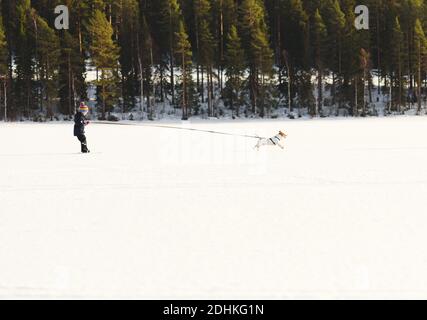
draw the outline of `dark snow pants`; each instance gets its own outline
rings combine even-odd
[[[81,144],[81,152],[83,153],[87,153],[88,151],[87,144],[87,140],[85,135],[83,134],[78,135],[77,137]]]

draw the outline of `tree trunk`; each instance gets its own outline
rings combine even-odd
[[[390,102],[388,107],[388,111],[391,112],[392,107],[393,103],[393,96],[392,92],[393,84],[393,76],[394,75],[390,74]]]
[[[171,55],[170,62],[170,71],[171,89],[171,93],[172,105],[175,105],[175,101],[174,84],[174,67],[173,58]],[[172,56],[172,52],[171,50],[171,54]]]
[[[223,89],[223,71],[222,67],[224,52],[224,28],[223,9],[223,0],[220,0],[220,58],[218,68],[220,69],[218,70],[219,76],[219,87],[221,95],[222,95]]]
[[[186,79],[185,60],[185,54],[183,51],[182,58],[182,77],[183,81],[182,96],[182,120],[187,120],[187,114],[186,89]]]
[[[172,101],[172,105],[175,106],[175,102],[174,79],[174,59],[173,54],[174,56],[173,41],[173,36],[172,17],[172,11],[171,13],[172,8],[170,6],[170,26],[169,24],[170,30],[169,29],[170,35],[170,49],[169,47],[170,53],[170,71],[171,89]]]
[[[164,81],[163,68],[161,65],[160,70],[160,96],[161,102],[164,102]]]
[[[7,122],[7,88],[6,81],[7,83],[7,78],[5,78],[4,81],[4,122]]]
[[[27,114],[26,115],[29,119],[30,115],[30,104],[31,88],[31,83],[30,79],[28,79],[26,80],[27,88],[27,94],[26,111]]]
[[[151,94],[153,94],[154,96],[155,90],[154,85],[154,81],[152,78],[152,72],[154,63],[153,56],[153,51],[152,42],[150,38],[150,67],[149,78],[148,87],[149,89],[145,92],[147,92],[147,108],[150,116],[150,120],[152,120],[153,112],[152,104],[151,103],[150,90],[151,88]],[[152,81],[152,87],[150,87],[150,81]],[[154,103],[155,105],[155,100]]]
[[[379,8],[379,4],[378,2],[377,7],[376,23],[377,25],[377,65],[377,75],[378,79],[377,80],[377,87],[378,85],[377,91],[379,97],[380,95],[380,79],[381,71],[380,73],[381,67],[381,62],[380,43],[380,29]]]
[[[338,80],[340,91],[342,88],[342,47],[341,34],[339,37],[339,54],[338,52],[339,60],[339,68],[337,78],[338,76]],[[341,108],[342,102],[342,94],[339,95],[338,103],[338,107]],[[334,88],[335,92],[335,96],[336,94],[336,87]]]
[[[206,102],[205,101],[204,90],[204,70],[202,65],[201,67],[201,95],[202,103]]]
[[[417,85],[418,89],[417,96],[417,101],[418,105],[417,112],[419,115],[421,111],[422,102],[421,93],[421,84],[422,86],[421,79],[421,56],[419,57],[420,61],[418,66],[417,79]]]
[[[210,66],[210,95],[212,110],[213,115],[216,116],[216,109],[214,107],[214,94],[213,77],[213,73],[212,66]]]
[[[238,100],[239,95],[239,91],[237,89],[236,91],[236,98],[237,102],[236,100],[237,104],[236,102],[235,107],[236,116],[239,117],[240,115],[240,111],[239,98]]]
[[[315,113],[315,116],[318,116],[322,107],[323,95],[323,83],[322,79],[323,77],[323,73],[322,68],[319,68],[318,73],[318,96]]]
[[[230,91],[230,105],[232,113],[232,118],[233,118],[235,114],[236,114],[234,108],[235,110],[234,105],[234,89],[232,84]],[[230,81],[233,85],[234,81],[234,79],[230,79]]]
[[[250,75],[251,81],[251,85],[252,105],[252,111],[254,115],[257,114],[258,109],[257,100],[258,97],[257,96],[258,74],[258,70],[254,68],[253,69],[251,72],[251,77]]]
[[[106,96],[105,91],[104,74],[104,70],[102,71],[102,75],[101,77],[103,81],[102,88],[102,104],[103,102],[102,116],[103,120],[105,120],[106,108]]]
[[[200,95],[200,66],[197,62],[196,69],[196,85],[197,91]]]
[[[208,109],[208,113],[209,117],[213,117],[212,96],[211,91],[211,83],[212,79],[211,75],[212,71],[210,66],[208,66],[207,69],[207,87]]]
[[[71,80],[72,78],[71,85],[71,90],[73,95],[72,98],[72,112],[75,113],[76,113],[76,104],[75,102],[77,94],[76,96],[76,94],[74,78],[73,72],[71,72]]]
[[[142,53],[139,53],[138,56],[138,61],[140,72],[140,103],[141,119],[143,118],[144,104],[144,96],[143,73],[143,69],[141,57],[140,54]]]
[[[362,109],[363,115],[366,115],[366,73],[367,75],[366,69],[364,69],[363,82],[363,104]]]
[[[143,109],[144,111],[143,104],[144,99],[143,80],[143,74],[142,55],[142,50],[140,46],[140,35],[139,31],[136,38],[138,65],[139,69],[140,87],[140,103],[141,121],[143,118]]]
[[[79,49],[81,55],[83,53],[82,42],[82,37],[81,22],[81,18],[79,15],[78,22],[78,31],[79,45]]]
[[[287,90],[288,94],[288,104],[289,112],[292,112],[293,110],[291,94],[291,75],[287,52],[285,50],[282,52],[286,68],[287,72],[288,80]]]
[[[68,54],[68,91],[69,115],[71,119],[72,113],[72,105],[71,94],[72,90],[71,85],[72,87],[71,72],[71,51],[69,51]]]
[[[402,97],[403,92],[402,75],[401,57],[401,54],[399,49],[399,59],[398,63],[399,81],[399,89],[398,106],[398,112],[401,113]]]
[[[355,79],[355,100],[353,116],[357,116],[358,114],[358,80],[356,76]]]
[[[197,88],[197,92],[201,93],[200,90],[200,80],[199,75],[200,61],[200,57],[199,38],[199,30],[198,19],[198,15],[196,12],[195,17],[195,27],[196,45],[197,58],[196,61],[197,65],[196,69],[197,75],[197,80],[196,78],[197,84],[196,83]],[[202,82],[203,80],[203,75],[202,77]],[[202,91],[203,89],[203,84],[202,86]]]

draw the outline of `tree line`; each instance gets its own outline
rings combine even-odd
[[[0,117],[11,119],[51,119],[60,114],[70,118],[79,102],[88,100],[88,85],[96,90],[96,111],[100,119],[106,119],[114,112],[128,113],[138,111],[150,120],[165,106],[171,106],[183,120],[195,115],[218,117],[229,111],[234,117],[273,117],[281,107],[292,117],[306,112],[313,116],[338,115],[341,111],[357,117],[375,113],[375,103],[384,101],[386,113],[402,113],[410,109],[420,113],[426,109],[427,73],[427,0],[366,0],[364,4],[369,8],[369,30],[358,30],[354,27],[356,0],[1,0],[0,11],[0,101],[4,111]],[[57,5],[65,5],[69,8],[70,26],[68,30],[55,30],[54,23],[56,16],[54,10]],[[96,80],[89,84],[86,77],[89,68],[96,71]]]

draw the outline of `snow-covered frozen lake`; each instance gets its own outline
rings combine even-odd
[[[427,298],[427,117],[398,117],[396,118],[247,121],[174,123],[179,126],[230,133],[269,136],[281,128],[289,133],[286,150],[267,147],[257,152],[252,148],[257,140],[243,137],[155,127],[155,123],[133,126],[91,124],[86,130],[91,154],[79,154],[79,143],[72,135],[72,124],[0,124],[0,298],[156,298],[160,299],[223,298]]]

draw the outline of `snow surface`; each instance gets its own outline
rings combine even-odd
[[[92,124],[87,129],[88,142],[93,154],[81,155],[70,123],[33,124],[27,123],[0,124],[0,298],[156,298],[160,299],[225,298],[427,298],[427,117],[397,117],[393,118],[246,121],[204,121],[172,124],[178,126],[240,134],[270,136],[282,129],[289,133],[285,150],[266,146],[258,152],[252,149],[255,139],[193,131],[153,127],[172,123],[146,123],[134,126]]]

